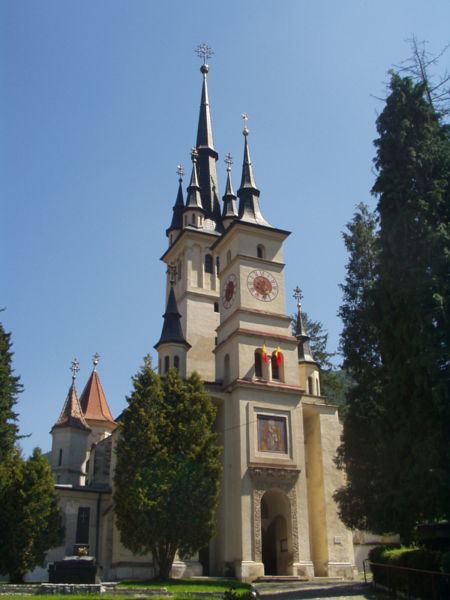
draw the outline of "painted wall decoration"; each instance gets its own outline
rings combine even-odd
[[[271,415],[257,415],[257,422],[258,451],[262,452],[281,453],[287,454],[288,450],[287,445],[287,435],[286,418],[282,417],[278,417]]]

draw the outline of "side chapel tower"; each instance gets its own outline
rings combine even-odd
[[[342,482],[342,475],[332,462],[340,439],[340,426],[336,407],[328,404],[320,394],[319,368],[312,355],[301,315],[300,292],[296,290],[298,302],[297,338],[291,334],[291,321],[285,307],[283,243],[290,233],[272,225],[264,218],[250,155],[248,120],[244,114],[244,152],[240,186],[235,196],[231,178],[231,157],[227,155],[227,178],[222,210],[220,210],[216,166],[218,155],[214,146],[207,81],[209,49],[204,45],[198,48],[204,60],[201,68],[202,88],[196,147],[191,151],[192,168],[185,200],[182,187],[183,168],[178,168],[179,184],[171,222],[166,232],[170,245],[161,258],[167,264],[166,309],[161,337],[156,346],[162,376],[171,367],[178,368],[183,376],[197,370],[218,408],[217,427],[223,447],[223,481],[218,516],[218,533],[201,559],[205,571],[216,575],[232,571],[240,578],[251,581],[262,575],[352,576],[354,567],[352,536],[340,520],[332,495]]]

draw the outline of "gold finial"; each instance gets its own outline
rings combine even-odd
[[[231,172],[231,166],[233,163],[232,157],[231,153],[227,153],[224,160],[227,166],[227,172]]]
[[[72,381],[74,382],[80,369],[79,367],[79,363],[77,359],[78,358],[74,358],[71,363],[71,365],[70,369],[72,373]]]
[[[296,299],[297,303],[297,307],[300,308],[301,306],[301,301],[303,297],[303,294],[298,285],[293,291],[293,297]]]
[[[100,356],[97,352],[93,355],[92,361],[93,363],[93,371],[96,371],[97,366],[99,362]]]
[[[179,177],[179,181],[182,182],[183,177],[185,173],[185,172],[184,168],[182,164],[178,164],[177,167],[176,171]]]
[[[205,76],[208,72],[209,68],[206,62],[208,58],[210,58],[214,53],[210,47],[206,43],[202,43],[196,47],[195,51],[198,56],[204,61],[200,69]]]
[[[242,115],[241,116],[244,122],[243,134],[244,136],[248,136],[249,130],[247,126],[247,124],[248,118],[249,118],[247,113],[242,113]]]

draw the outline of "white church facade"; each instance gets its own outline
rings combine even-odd
[[[216,425],[223,451],[223,477],[217,517],[217,535],[200,555],[187,561],[175,560],[173,575],[205,574],[218,575],[234,574],[247,582],[265,575],[354,577],[354,557],[352,534],[341,521],[332,495],[344,479],[333,463],[341,432],[337,409],[321,395],[319,368],[312,355],[298,297],[297,336],[292,336],[291,319],[286,313],[283,244],[290,232],[274,227],[264,218],[250,156],[248,128],[244,122],[244,156],[239,189],[235,195],[231,179],[231,159],[227,160],[227,178],[224,195],[220,199],[208,91],[208,66],[203,63],[201,102],[196,144],[192,152],[192,171],[185,196],[180,169],[179,187],[167,233],[168,247],[161,258],[167,266],[166,307],[161,336],[156,345],[160,375],[175,366],[183,376],[197,370],[218,409]],[[49,561],[73,554],[77,547],[87,547],[102,569],[103,580],[153,576],[151,556],[134,556],[122,546],[114,520],[113,499],[114,450],[119,430],[112,416],[98,376],[96,357],[93,371],[79,399],[75,385],[77,366],[64,407],[52,430],[51,464],[66,524],[66,545],[49,552]]]

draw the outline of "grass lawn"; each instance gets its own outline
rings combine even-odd
[[[195,578],[191,579],[146,580],[142,581],[135,580],[123,581],[118,584],[118,588],[127,588],[140,589],[144,588],[151,589],[155,589],[164,588],[172,594],[179,594],[184,593],[193,594],[197,592],[216,592],[221,593],[231,589],[237,592],[238,595],[243,595],[248,592],[251,588],[250,584],[243,583],[234,579],[220,578]]]

